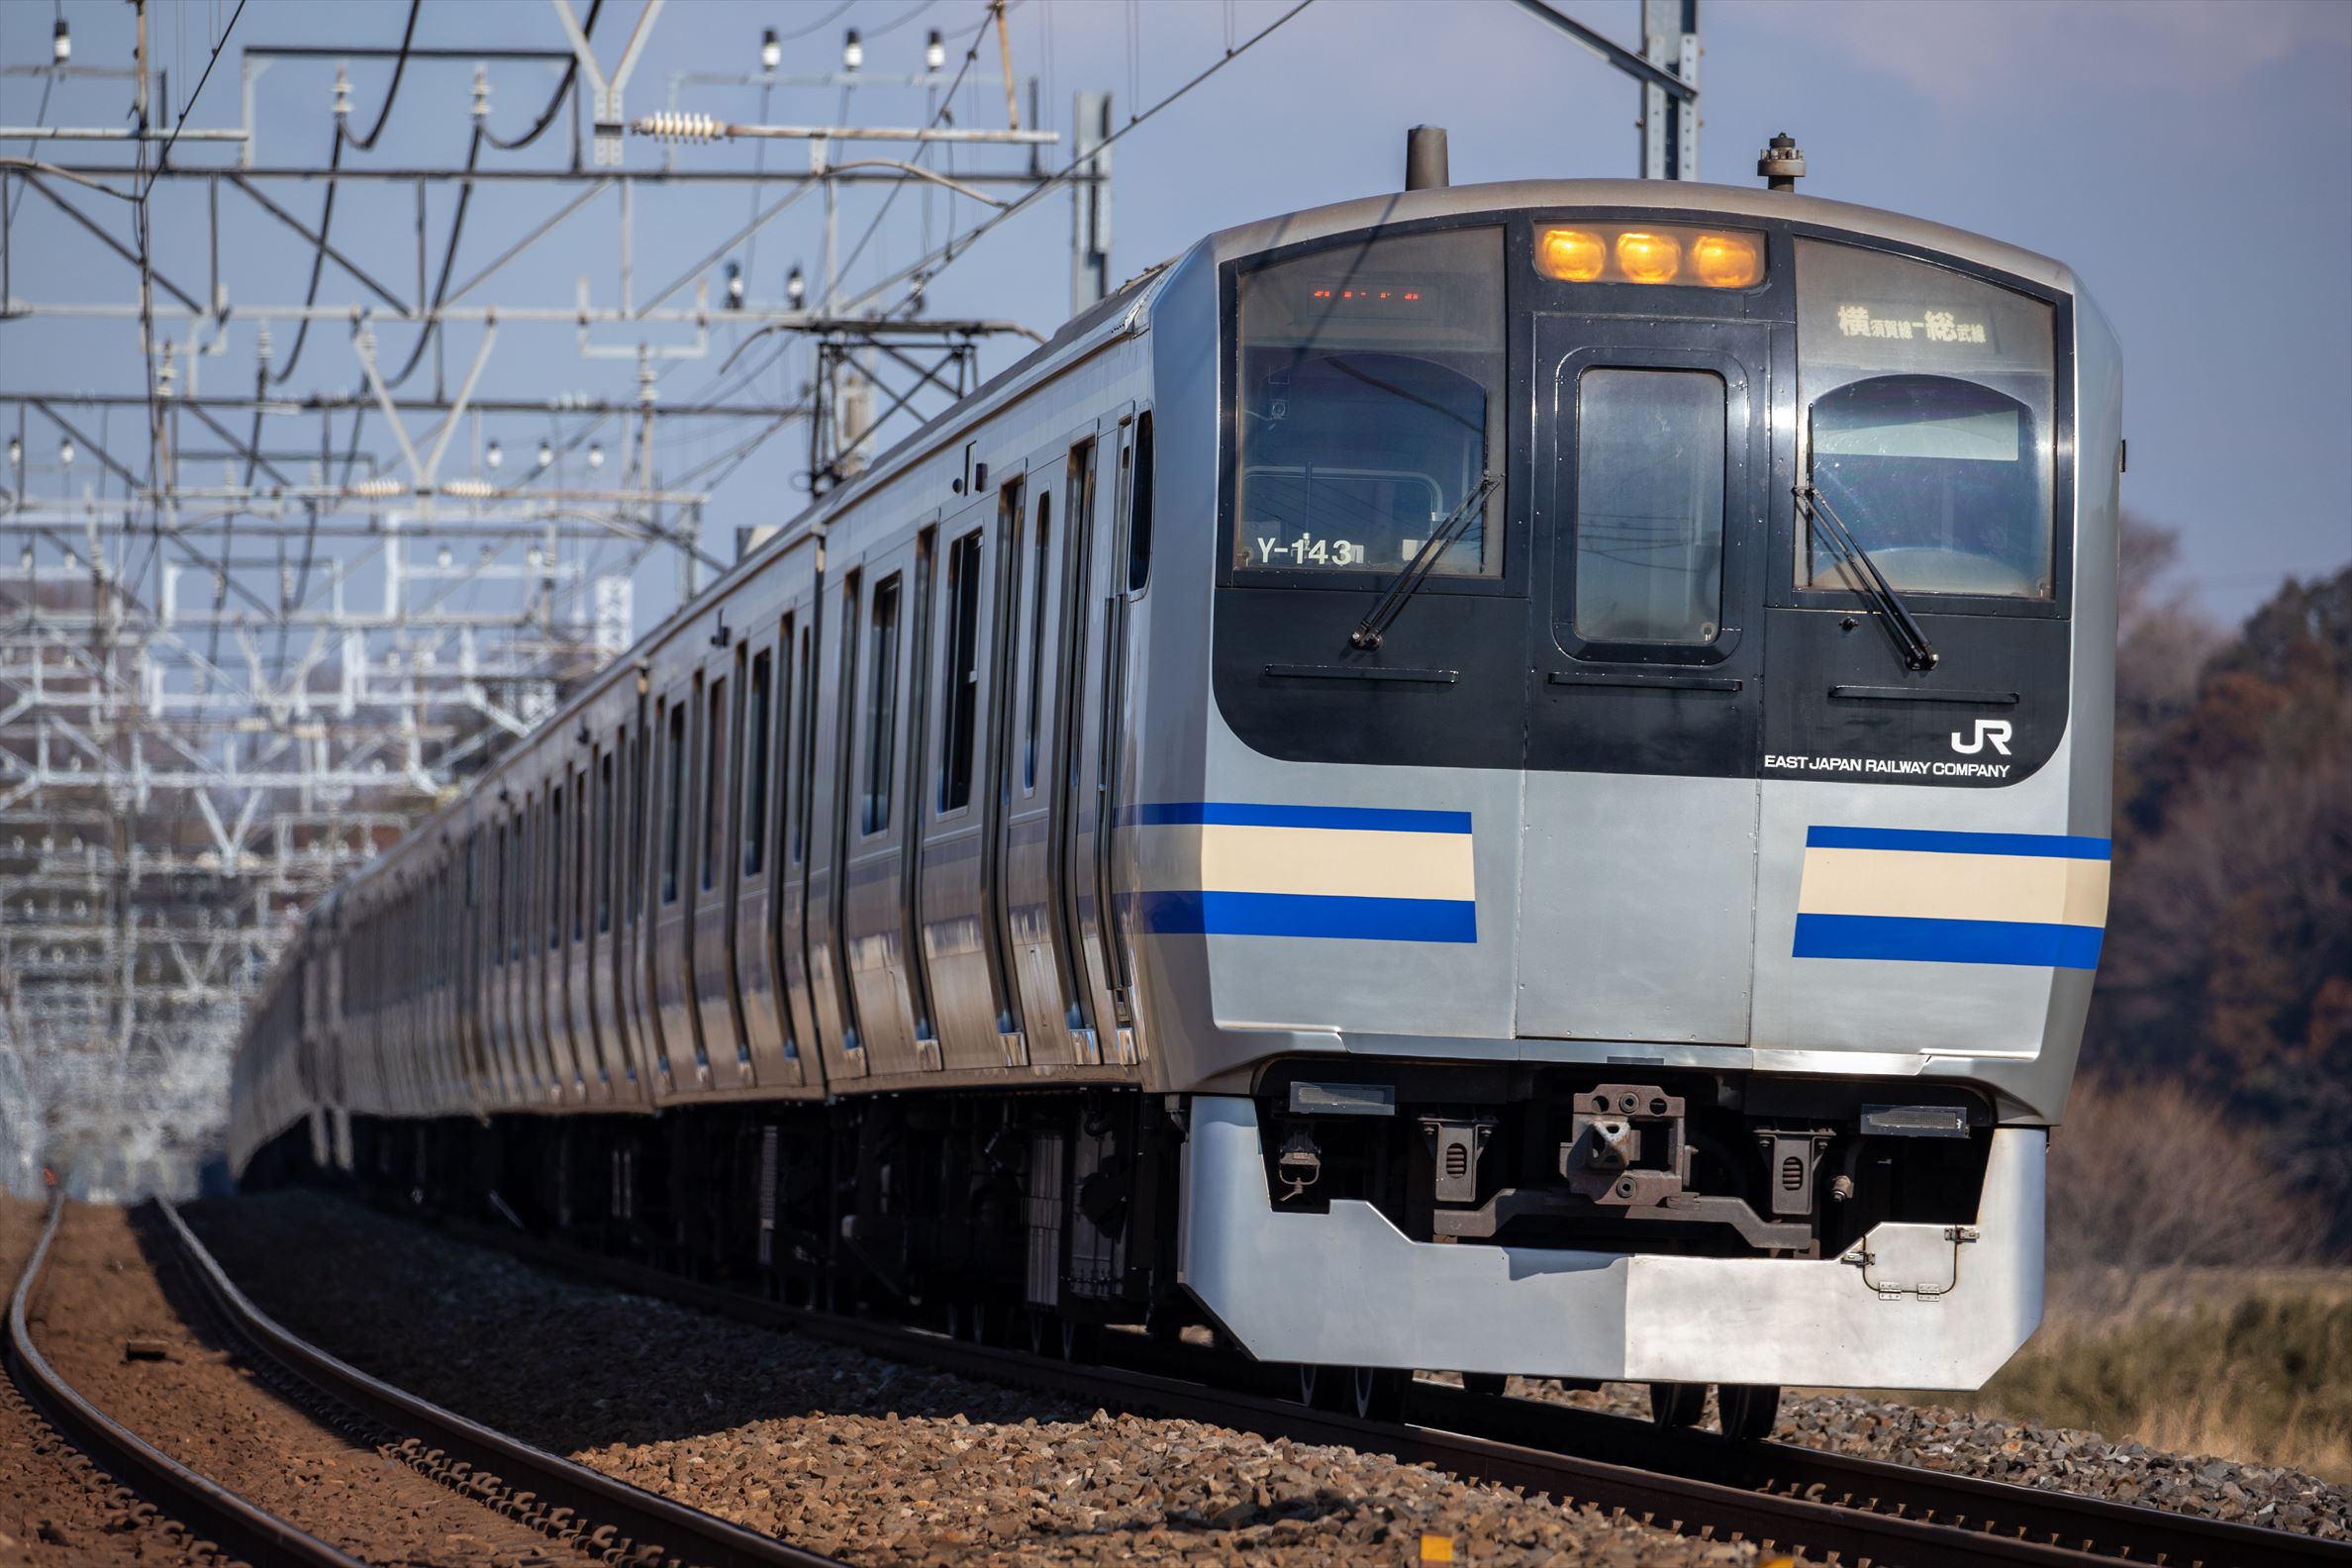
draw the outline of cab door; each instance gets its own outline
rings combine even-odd
[[[1550,610],[1533,618],[1517,1024],[1520,1036],[1723,1044],[1748,1042],[1758,816],[1763,542],[1775,464],[1769,426],[1775,327],[1762,323],[1538,316],[1534,333],[1538,427],[1533,441],[1537,602]]]

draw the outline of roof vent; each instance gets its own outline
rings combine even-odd
[[[1794,192],[1796,180],[1807,173],[1805,157],[1793,139],[1785,132],[1775,136],[1758,157],[1757,174],[1767,180],[1768,188],[1774,191]]]
[[[1408,131],[1405,188],[1410,191],[1449,186],[1447,133],[1442,127],[1417,126]]]

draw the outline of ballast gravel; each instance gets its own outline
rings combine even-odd
[[[1786,1395],[1773,1439],[1832,1452],[2261,1525],[2324,1539],[2352,1541],[2352,1489],[2298,1470],[2167,1452],[2086,1431],[2001,1421],[1931,1405],[1909,1405],[1844,1392]],[[1511,1393],[1616,1414],[1647,1417],[1647,1391],[1638,1385],[1607,1384],[1599,1392],[1567,1390],[1548,1380],[1513,1379]],[[1707,1423],[1715,1421],[1712,1395]]]
[[[189,1218],[238,1282],[283,1324],[376,1374],[492,1425],[697,1508],[859,1565],[1160,1563],[1241,1563],[1313,1568],[1421,1562],[1423,1533],[1447,1540],[1453,1561],[1476,1564],[1726,1565],[1758,1561],[1752,1544],[1702,1541],[1348,1449],[1304,1445],[1197,1422],[1112,1415],[1056,1396],[995,1387],[548,1276],[502,1256],[311,1193],[281,1193],[201,1206]]]
[[[318,1194],[293,1192],[205,1206],[190,1217],[240,1283],[291,1328],[419,1393],[653,1491],[857,1564],[1224,1562],[1303,1565],[1418,1562],[1422,1533],[1449,1539],[1455,1562],[1731,1563],[1756,1560],[1751,1546],[1697,1541],[1347,1449],[1309,1446],[1197,1422],[1110,1415],[1053,1395],[1008,1390],[541,1274],[509,1258]],[[1823,1394],[1787,1399],[1775,1438],[1902,1463],[2262,1523],[2327,1538],[2352,1538],[2352,1494],[2305,1474],[2148,1451],[2141,1445],[1851,1395]],[[1627,1415],[1647,1415],[1644,1389],[1613,1384],[1595,1394],[1514,1379],[1513,1393]]]

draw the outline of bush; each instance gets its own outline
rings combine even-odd
[[[2089,1073],[2077,1081],[2063,1125],[2053,1135],[2048,1176],[2048,1247],[2054,1294],[2129,1296],[2167,1270],[2188,1267],[2275,1267],[2305,1262],[2313,1256],[2313,1225],[2253,1131],[2229,1114],[2220,1096],[2196,1092],[2169,1078],[2122,1084]]]

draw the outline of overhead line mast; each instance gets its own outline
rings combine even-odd
[[[836,233],[908,189],[993,214],[1070,184],[1075,305],[1108,284],[1108,158],[1055,172],[1034,75],[985,76],[1014,58],[1002,6],[978,4],[951,34],[819,43],[746,38],[754,72],[672,71],[661,116],[808,150],[805,166],[772,168],[743,154],[642,157],[622,108],[669,16],[658,0],[549,1],[542,40],[469,49],[435,37],[435,8],[335,12],[385,18],[376,39],[279,46],[230,28],[202,39],[205,88],[175,97],[149,28],[204,26],[202,8],[140,8],[130,60],[107,61],[104,30],[42,37],[40,61],[0,61],[0,77],[41,81],[39,124],[0,127],[0,1187],[32,1180],[47,1157],[94,1191],[181,1190],[216,1127],[240,1008],[306,908],[635,640],[644,573],[669,562],[658,599],[694,594],[746,540],[860,465],[880,444],[974,386],[990,344],[1022,351],[1037,335],[1003,312],[933,319],[907,288],[865,297],[878,265]],[[735,262],[764,236],[806,258],[759,278]],[[947,113],[964,87],[1007,100],[1006,129]],[[303,114],[331,116],[336,156],[288,151],[315,144]],[[493,100],[512,94],[519,115],[513,141],[489,133]],[[435,366],[404,386],[400,371],[430,345]],[[1108,123],[1102,95],[1082,95],[1081,121]],[[113,423],[138,419],[144,454]]]

